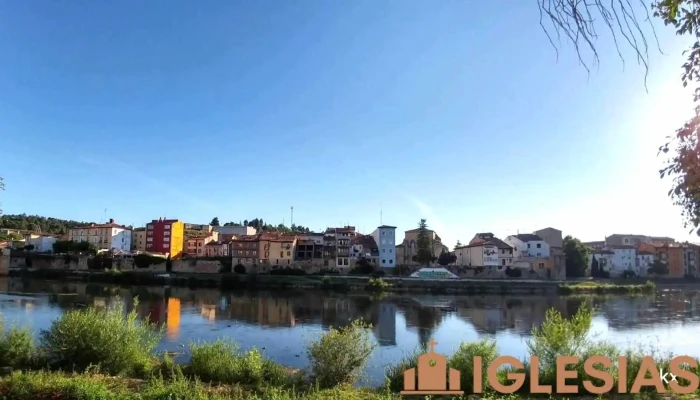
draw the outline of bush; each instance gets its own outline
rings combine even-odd
[[[364,288],[368,291],[377,292],[381,292],[387,290],[390,286],[390,284],[385,281],[381,278],[370,278],[368,283],[366,287]]]
[[[417,368],[418,360],[419,356],[424,353],[423,349],[417,349],[413,353],[406,356],[396,364],[391,365],[387,368],[385,377],[387,390],[396,393],[404,389],[404,371],[405,371],[411,368]]]
[[[75,399],[88,400],[118,400],[128,398],[121,388],[112,388],[106,378],[92,375],[67,375],[63,373],[37,372],[30,373],[16,373],[0,380],[0,398],[18,400],[71,400]]]
[[[233,384],[252,384],[259,385],[265,382],[271,385],[283,385],[286,380],[286,372],[283,367],[266,358],[255,348],[243,354],[238,352],[237,344],[230,341],[220,340],[213,343],[202,344],[190,343],[191,359],[186,372],[206,382]]]
[[[236,264],[233,270],[234,273],[239,274],[245,274],[246,272],[246,268],[245,266],[241,264]]]
[[[26,328],[21,328],[13,326],[6,332],[4,332],[4,322],[0,314],[0,367],[25,368],[30,366],[32,362],[35,349],[31,331]]]
[[[622,273],[622,277],[626,279],[629,278],[633,278],[637,275],[636,274],[633,270],[626,270]]]
[[[474,371],[473,358],[477,356],[482,356],[482,388],[486,389],[490,387],[488,383],[487,368],[499,355],[497,350],[495,341],[486,339],[483,339],[477,342],[467,343],[462,343],[459,348],[455,353],[448,361],[449,368],[453,368],[460,371],[461,390],[463,390],[467,393],[473,393],[473,379]]]
[[[115,375],[143,376],[153,365],[154,358],[151,353],[161,339],[162,331],[150,323],[139,322],[136,311],[132,311],[124,317],[124,303],[119,299],[114,303],[105,310],[99,310],[91,307],[85,310],[70,310],[53,322],[50,328],[41,332],[41,348],[50,365],[62,368],[84,370],[91,366],[98,366],[103,372]]]
[[[307,349],[307,353],[310,363],[311,374],[319,387],[324,388],[332,387],[342,384],[354,384],[368,362],[375,346],[371,343],[368,330],[369,326],[356,319],[350,326],[341,328],[332,328],[321,336],[317,341],[311,343]]]
[[[505,274],[509,277],[515,278],[517,277],[521,277],[522,275],[522,270],[519,268],[512,268],[509,266],[508,266],[505,271]]]

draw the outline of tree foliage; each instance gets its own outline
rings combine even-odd
[[[461,242],[459,241],[461,240],[457,240],[457,242],[454,248],[454,249],[458,249],[457,248],[462,246]]]
[[[649,0],[611,0],[607,3],[600,0],[582,1],[560,0],[537,0],[540,10],[540,23],[551,43],[557,49],[554,38],[558,40],[563,36],[573,44],[580,61],[588,71],[588,63],[584,60],[586,51],[592,54],[594,66],[599,60],[595,43],[598,38],[597,28],[604,27],[611,33],[619,56],[625,63],[620,46],[631,48],[639,64],[643,65],[647,73],[649,68],[649,33],[653,34],[658,49],[658,42],[650,14],[659,19],[667,26],[672,26],[678,36],[689,36],[693,38],[692,44],[684,53],[686,60],[682,66],[681,81],[684,87],[691,86],[694,90],[693,99],[696,105],[694,114],[670,138],[668,142],[659,147],[659,153],[666,156],[665,164],[659,171],[660,177],[672,180],[668,194],[673,203],[681,208],[685,226],[700,235],[700,41],[700,0]],[[552,26],[545,26],[544,21],[549,21]]]
[[[4,215],[0,217],[0,228],[23,230],[27,230],[32,231],[51,234],[63,234],[68,233],[69,229],[77,227],[83,227],[91,224],[88,222],[82,222],[71,220],[66,220],[49,217],[21,214],[13,215]]]
[[[458,260],[457,259],[456,255],[452,253],[448,253],[444,248],[442,252],[440,255],[437,259],[437,263],[442,266],[446,266],[450,264],[454,263]]]
[[[568,235],[564,238],[564,249],[566,272],[566,277],[581,277],[585,276],[588,265],[588,259],[589,249],[580,240]]]
[[[76,241],[60,240],[52,243],[53,252],[56,253],[66,254],[71,253],[86,253],[95,254],[98,249],[95,245],[90,243],[86,241]]]
[[[667,265],[661,261],[659,260],[655,260],[653,264],[649,267],[647,271],[649,274],[658,275],[666,275],[669,273],[669,269]]]
[[[600,268],[599,263],[595,256],[592,257],[591,268],[591,276],[594,277],[599,277],[600,273]]]
[[[421,219],[419,225],[419,231],[417,237],[417,249],[416,260],[419,264],[424,265],[428,265],[432,261],[434,257],[433,252],[432,240],[429,235],[429,231],[427,225],[426,219]]]
[[[220,226],[220,223],[218,217],[214,217],[210,223],[211,226]]]

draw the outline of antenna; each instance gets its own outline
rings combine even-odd
[[[380,202],[380,225],[383,225],[383,204],[384,203]]]

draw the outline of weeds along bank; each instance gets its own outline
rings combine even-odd
[[[0,399],[224,399],[400,399],[399,392],[404,389],[404,370],[417,367],[422,349],[387,370],[385,386],[378,388],[352,388],[361,376],[374,349],[367,326],[358,320],[347,327],[330,330],[308,345],[306,350],[310,365],[303,371],[292,371],[268,359],[256,349],[243,352],[231,341],[189,344],[190,363],[180,364],[166,355],[156,354],[154,350],[162,335],[162,330],[138,319],[134,312],[124,314],[123,305],[117,303],[104,310],[93,308],[68,312],[58,319],[34,341],[28,329],[17,327],[4,327],[0,342],[0,368],[12,372],[0,379]],[[628,362],[622,369],[617,363],[599,367],[607,373],[616,391],[621,385],[631,389],[646,355],[652,355],[655,365],[668,371],[671,355],[660,354],[652,349],[621,350],[605,342],[593,340],[588,336],[593,312],[584,306],[571,319],[565,319],[555,310],[549,311],[541,328],[535,330],[528,344],[529,355],[539,357],[536,367],[525,362],[521,371],[506,367],[497,370],[496,380],[502,384],[510,384],[508,373],[519,372],[523,374],[522,386],[510,397],[495,393],[488,379],[488,365],[499,356],[495,342],[487,340],[462,344],[447,360],[447,366],[460,372],[460,388],[470,394],[481,385],[485,398],[523,398],[535,396],[530,393],[533,384],[550,385],[557,390],[557,356],[580,356],[582,361],[568,368],[577,371],[578,378],[570,381],[584,396],[587,391],[584,380],[599,386],[607,382],[586,374],[582,360],[597,354],[613,360],[626,355]],[[649,396],[655,395],[657,387],[642,387],[642,392]],[[698,365],[686,369],[694,376],[700,377]],[[474,357],[482,357],[481,367],[475,372]],[[481,378],[474,383],[474,375]]]
[[[342,292],[360,291],[406,293],[524,295],[615,294],[645,294],[654,292],[656,288],[653,282],[642,284],[616,284],[593,282],[567,284],[527,280],[480,279],[464,280],[431,280],[412,278],[387,277],[322,275],[246,274],[229,273],[217,274],[159,273],[136,271],[123,271],[116,269],[77,271],[58,269],[43,269],[29,270],[15,269],[10,271],[10,277],[58,280],[70,280],[125,285],[165,285],[195,288],[218,288],[224,290],[246,289],[251,290],[260,289],[271,290],[297,289]]]

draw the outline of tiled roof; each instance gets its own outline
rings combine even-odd
[[[537,241],[542,241],[543,239],[539,236],[535,234],[517,234],[513,236],[524,242]]]
[[[495,245],[500,249],[512,249],[512,246],[511,246],[505,242],[500,239],[496,237],[491,233],[477,233],[477,236],[486,242],[490,242],[491,244]]]

